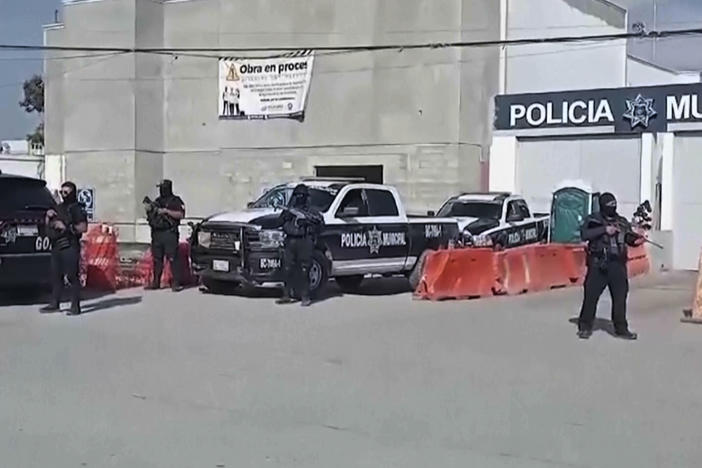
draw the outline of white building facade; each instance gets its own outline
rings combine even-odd
[[[669,246],[664,256],[657,252],[657,266],[696,270],[702,238],[702,187],[695,178],[702,169],[702,141],[695,132],[702,129],[702,94],[699,74],[676,73],[628,56],[626,42],[615,42],[596,44],[553,45],[552,54],[529,63],[524,47],[506,51],[501,58],[501,93],[496,99],[496,116],[490,162],[490,189],[520,192],[536,212],[549,212],[552,191],[565,180],[582,180],[598,191],[610,191],[618,197],[621,214],[630,217],[641,202],[648,200],[653,204],[656,217],[657,238]],[[609,34],[626,32],[626,11],[605,2],[590,2],[600,6],[596,14],[587,14],[562,2],[562,9],[554,10],[554,2],[540,0],[527,2],[509,1],[519,13],[518,19],[530,15],[529,28],[516,20],[508,21],[507,38],[518,38],[525,29],[532,35],[572,35],[553,27],[551,10],[566,25],[576,23],[591,34]],[[540,31],[537,26],[539,18],[544,18]]]

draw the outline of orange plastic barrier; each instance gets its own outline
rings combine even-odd
[[[587,270],[585,246],[581,245],[563,245],[564,250],[566,274],[571,283],[577,285],[583,285]]]
[[[418,298],[431,300],[462,299],[492,296],[495,288],[499,287],[496,257],[495,253],[490,249],[462,249],[460,250],[443,250],[432,253],[427,259],[423,276],[415,294]]]
[[[691,308],[683,311],[684,316],[682,320],[684,322],[691,323],[702,324],[702,254],[701,252],[698,263],[698,275],[695,287],[694,296]]]
[[[528,260],[528,251],[534,247],[524,247],[506,250],[495,254],[497,266],[499,287],[496,292],[500,294],[516,295],[528,292],[531,288],[530,274]]]
[[[117,279],[119,272],[119,263],[117,241],[117,234],[115,230],[112,226],[104,225],[98,225],[90,228],[90,230],[86,233],[85,244],[86,283],[86,287],[97,290],[113,292],[117,290]]]
[[[643,244],[642,246],[629,248],[627,268],[629,277],[634,277],[644,275],[650,273],[650,261],[646,247]]]
[[[582,284],[586,274],[586,253],[583,245],[571,245],[551,244],[549,245],[533,245],[497,252],[487,249],[470,249],[444,250],[433,253],[428,257],[421,281],[415,293],[416,298],[434,300],[484,297],[499,294],[514,295]],[[647,251],[643,246],[630,249],[628,268],[630,277],[646,274],[650,271],[650,263]]]
[[[85,288],[87,283],[88,259],[87,254],[86,241],[82,239],[81,244],[80,258],[79,271],[79,278],[81,287]]]
[[[192,273],[190,254],[190,245],[186,242],[180,242],[178,249],[178,253],[180,261],[181,271],[180,279],[184,286],[194,284],[194,277]],[[137,274],[139,285],[148,285],[153,279],[153,259],[151,249],[148,249],[140,260],[137,267]],[[162,275],[160,287],[170,287],[173,277],[170,262],[165,258],[164,270]]]
[[[561,287],[569,286],[574,283],[577,278],[571,279],[570,277],[572,268],[570,258],[570,250],[563,245],[555,244],[548,245],[536,245],[527,250],[530,281],[530,291],[541,291]]]

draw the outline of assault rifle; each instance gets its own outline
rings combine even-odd
[[[50,216],[47,211],[49,235],[52,241],[59,250],[64,250],[70,247],[70,241],[69,237],[71,234],[75,235],[74,227],[70,224],[70,220],[61,214],[62,213],[58,210],[50,210],[54,212]],[[57,225],[58,220],[65,226],[62,230]]]
[[[662,245],[650,240],[643,235],[635,232],[632,230],[627,230],[619,221],[603,223],[596,219],[590,219],[589,221],[601,226],[605,227],[609,225],[614,227],[618,229],[620,233],[622,233],[625,235],[630,235],[638,239],[643,239],[643,242],[650,244],[662,250],[666,249]]]
[[[296,218],[295,223],[300,226],[306,224],[310,227],[317,228],[323,223],[323,219],[319,216],[296,208],[283,205],[277,205],[276,208],[291,214]]]
[[[142,203],[144,204],[146,210],[147,218],[150,226],[157,229],[170,229],[177,225],[176,220],[167,215],[158,213],[160,206],[153,201],[147,196],[145,196]]]

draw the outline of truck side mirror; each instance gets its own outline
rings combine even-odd
[[[435,211],[431,210],[427,212],[427,215],[430,217],[435,217],[436,215]]]
[[[254,202],[248,202],[246,206],[248,209],[253,208],[254,204]]]

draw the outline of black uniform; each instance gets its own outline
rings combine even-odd
[[[48,228],[48,233],[52,243],[51,260],[52,278],[52,297],[50,305],[42,310],[46,312],[51,312],[59,309],[64,285],[64,276],[69,280],[71,295],[71,315],[77,315],[81,313],[80,302],[81,287],[79,277],[80,255],[80,241],[82,234],[76,230],[76,225],[87,222],[87,215],[82,205],[76,201],[75,192],[67,198],[57,208],[57,215],[50,220]],[[66,227],[65,231],[56,229],[54,222],[59,219]]]
[[[289,205],[289,210],[284,210],[279,219],[278,225],[282,227],[286,236],[284,245],[283,262],[285,277],[285,284],[284,295],[280,302],[285,303],[290,301],[293,290],[299,294],[303,305],[306,306],[310,304],[310,292],[309,275],[316,238],[323,224],[323,219],[320,213],[309,205],[309,192],[306,186],[301,184],[294,189]]]
[[[634,246],[640,237],[632,231],[630,223],[616,213],[616,201],[612,195],[606,193],[600,197],[600,212],[588,216],[581,228],[581,238],[588,242],[587,251],[587,273],[584,286],[584,298],[578,323],[580,337],[586,339],[591,335],[594,323],[598,301],[605,288],[609,288],[612,301],[612,320],[616,335],[624,338],[635,339],[636,335],[629,331],[626,315],[627,296],[629,289],[627,266],[626,267],[628,253],[627,245]],[[607,235],[606,226],[615,226],[619,231],[613,235]]]
[[[174,211],[185,212],[184,203],[181,198],[172,193],[172,182],[164,179],[159,186],[160,195],[147,210],[147,219],[151,228],[151,248],[153,260],[153,277],[150,289],[159,289],[164,265],[164,256],[170,261],[173,278],[172,288],[178,291],[181,287],[180,268],[178,251],[179,239],[179,228],[180,221],[166,214],[159,214],[156,209],[163,208]]]

